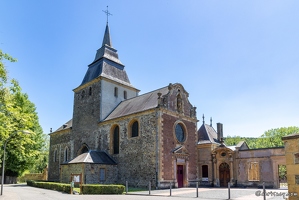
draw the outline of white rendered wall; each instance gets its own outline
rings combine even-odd
[[[136,97],[138,94],[135,88],[131,88],[127,86],[122,85],[116,82],[107,81],[105,80],[101,80],[101,106],[100,111],[101,109],[100,116],[100,120],[102,120],[106,118],[114,109],[121,101],[125,100],[124,97],[124,91],[128,92],[127,93],[127,99],[129,99],[133,97]],[[118,89],[118,93],[117,97],[115,97],[114,92],[114,88],[117,87]]]

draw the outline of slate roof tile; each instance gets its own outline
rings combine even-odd
[[[106,152],[102,151],[95,151],[91,150],[91,151],[84,153],[78,156],[72,160],[67,163],[63,163],[66,164],[83,163],[104,164],[109,165],[113,165],[117,164],[113,159],[113,158],[109,156]]]

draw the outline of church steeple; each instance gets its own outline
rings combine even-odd
[[[117,50],[112,47],[112,44],[110,34],[110,30],[107,22],[104,35],[102,45],[100,49],[98,49],[96,54],[95,59],[93,62],[93,63],[103,58],[105,58],[114,62],[120,65],[122,69],[124,66],[119,59],[118,56]]]
[[[108,22],[109,15],[113,15],[108,11],[108,7],[107,5],[107,10],[103,10],[103,11],[107,16],[107,20],[105,32],[103,40],[102,47],[106,45],[109,45],[107,46],[112,47],[112,45],[110,37],[110,33],[109,29]]]
[[[108,12],[108,8],[107,7],[107,11],[103,11],[107,14],[107,21],[104,35],[102,45],[97,51],[94,59],[91,64],[88,65],[88,69],[81,84],[81,86],[93,80],[98,77],[104,77],[114,81],[130,87],[135,89],[136,90],[131,84],[124,68],[125,67],[119,59],[117,50],[116,49],[112,47],[112,44],[110,35],[110,31],[108,23],[108,15],[112,15]]]
[[[110,36],[110,32],[109,28],[108,23],[107,23],[104,36],[102,44],[102,47],[106,45],[109,45],[107,46],[112,47],[112,44]]]

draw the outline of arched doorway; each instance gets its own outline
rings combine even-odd
[[[229,180],[230,182],[230,168],[228,164],[226,163],[221,163],[219,167],[220,187],[227,187],[228,185]]]

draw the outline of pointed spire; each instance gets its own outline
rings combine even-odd
[[[205,120],[204,113],[202,117],[203,119],[203,124],[205,124],[204,118]]]
[[[113,15],[108,11],[108,7],[107,5],[107,10],[103,10],[103,11],[107,16],[107,20],[105,32],[103,40],[102,46],[109,45],[107,46],[112,47],[112,45],[110,37],[110,33],[108,23],[108,19],[109,15]]]
[[[109,45],[107,46],[112,47],[112,43],[110,37],[110,33],[108,23],[107,23],[104,36],[102,46]]]
[[[212,127],[212,116],[210,119],[210,127]]]

